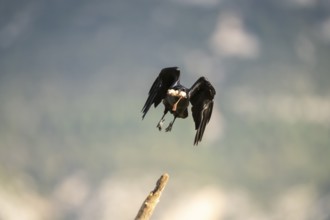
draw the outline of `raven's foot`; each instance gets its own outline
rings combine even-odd
[[[163,124],[165,120],[166,119],[161,119],[157,125],[156,127],[159,129],[160,132],[162,129]]]
[[[170,132],[172,129],[173,123],[171,122],[167,128],[165,130],[166,132]]]

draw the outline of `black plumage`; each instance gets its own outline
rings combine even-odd
[[[194,146],[201,142],[205,129],[205,128],[211,117],[213,108],[213,100],[216,93],[214,88],[211,84],[205,77],[200,77],[189,89],[180,84],[180,70],[176,67],[169,67],[161,70],[159,75],[154,82],[149,91],[149,95],[142,109],[142,117],[143,119],[153,104],[155,108],[163,101],[164,107],[165,105],[164,113],[156,127],[161,131],[165,115],[169,112],[173,114],[174,118],[166,129],[167,132],[171,130],[176,118],[184,118],[188,117],[188,107],[190,102],[192,105],[191,111],[195,124],[196,133],[194,141]]]

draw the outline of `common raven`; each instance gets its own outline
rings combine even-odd
[[[165,130],[167,132],[171,131],[173,125],[176,118],[186,118],[188,115],[188,111],[189,101],[192,105],[192,109],[191,107],[192,114],[195,124],[196,136],[195,134],[194,145],[198,145],[201,141],[204,133],[205,128],[211,117],[213,106],[213,100],[216,93],[215,89],[205,77],[201,77],[193,84],[191,88],[188,88],[180,84],[180,70],[176,67],[169,67],[162,69],[159,75],[154,82],[149,91],[149,95],[142,109],[142,118],[143,120],[151,106],[157,107],[162,100],[165,107],[164,113],[157,125],[157,127],[161,131],[165,116],[169,111],[174,117]]]

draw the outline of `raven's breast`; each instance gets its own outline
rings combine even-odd
[[[163,101],[164,104],[166,109],[168,109],[171,113],[177,117],[182,118],[186,118],[188,115],[187,107],[189,106],[189,101],[186,97],[178,96],[167,95],[165,99]]]

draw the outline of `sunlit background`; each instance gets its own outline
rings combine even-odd
[[[170,180],[153,215],[153,219],[166,220],[248,220],[324,220],[330,218],[330,0],[172,0],[160,1],[86,0],[22,1],[15,0],[0,2],[0,220],[45,220],[133,219],[146,196],[152,190],[161,174],[169,172]],[[155,127],[163,112],[163,106],[152,108],[142,122],[141,111],[151,85],[162,68],[169,66],[180,66],[182,84],[190,87],[201,75],[206,76],[216,89],[215,109],[200,146],[192,146],[195,133],[192,117],[176,120],[171,133],[159,132]],[[166,123],[173,119],[169,114]]]

